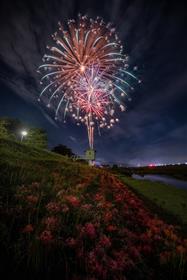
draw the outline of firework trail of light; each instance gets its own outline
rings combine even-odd
[[[76,121],[78,125],[81,123],[86,123],[90,148],[93,148],[94,127],[102,128],[104,127],[111,128],[119,119],[114,117],[116,106],[122,111],[126,109],[120,98],[126,96],[129,89],[133,89],[128,81],[131,78],[138,80],[133,74],[128,71],[128,56],[123,55],[123,48],[119,39],[114,29],[111,24],[105,24],[101,17],[94,20],[85,16],[80,15],[78,21],[73,20],[69,20],[67,24],[67,32],[60,22],[59,25],[59,31],[52,35],[55,45],[51,47],[47,47],[51,54],[45,54],[43,58],[43,63],[37,71],[43,74],[40,82],[44,87],[38,98],[47,101],[47,107],[55,107],[55,118],[58,119],[62,108],[64,119],[68,111]]]

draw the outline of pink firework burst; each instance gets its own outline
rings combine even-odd
[[[128,57],[123,52],[123,48],[117,34],[111,24],[107,24],[100,18],[92,19],[85,16],[79,16],[78,21],[73,20],[69,20],[67,24],[67,29],[59,22],[59,31],[55,33],[52,37],[55,43],[52,47],[48,47],[49,53],[44,55],[43,59],[44,63],[39,67],[39,72],[42,73],[41,84],[43,87],[38,100],[42,98],[47,104],[48,107],[52,106],[55,110],[55,119],[60,118],[62,110],[65,119],[67,113],[71,114],[78,124],[83,123],[87,126],[90,147],[93,148],[93,138],[95,124],[100,128],[104,127],[111,128],[115,122],[118,122],[118,118],[114,118],[116,108],[124,112],[125,108],[121,98],[127,95],[128,90],[132,88],[128,79],[137,79],[133,74],[128,71]]]

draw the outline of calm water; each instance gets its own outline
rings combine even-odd
[[[187,189],[187,181],[185,181],[173,178],[169,176],[163,175],[146,175],[142,176],[135,174],[134,174],[131,176],[135,179],[144,180],[157,181],[170,185],[172,185],[178,188]]]

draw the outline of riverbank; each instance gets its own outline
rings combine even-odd
[[[143,199],[147,204],[149,208],[150,208],[160,216],[164,218],[168,222],[180,225],[182,230],[187,234],[187,191],[183,189],[179,189],[173,186],[171,186],[158,182],[153,182],[145,180],[140,180],[134,179],[130,177],[122,175],[118,175],[121,181],[126,184]]]
[[[187,164],[175,164],[175,165],[156,166],[152,166],[132,167],[118,167],[114,166],[113,169],[115,171],[118,173],[125,175],[129,175],[136,174],[141,176],[148,175],[159,175],[168,176],[181,180],[187,181]]]
[[[187,181],[183,180],[180,180],[172,177],[170,176],[153,174],[140,175],[134,174],[133,173],[132,178],[140,180],[148,180],[152,182],[158,182],[169,185],[173,186],[178,188],[185,189],[187,190]]]

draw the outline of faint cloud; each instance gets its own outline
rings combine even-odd
[[[69,136],[70,140],[74,141],[72,142],[77,142],[77,139],[75,137],[71,136]]]

